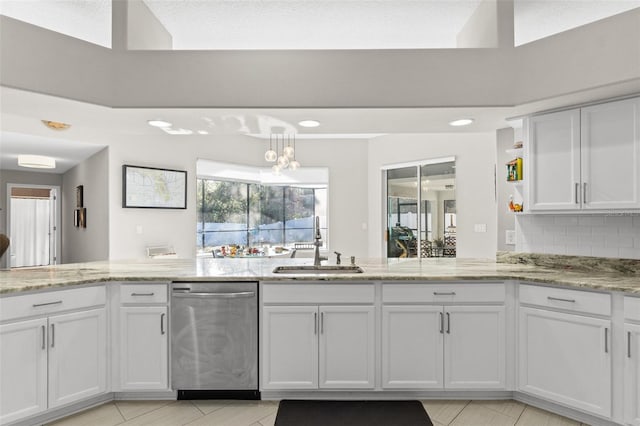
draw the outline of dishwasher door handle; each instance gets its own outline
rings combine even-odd
[[[220,293],[198,292],[187,292],[183,293],[179,292],[175,292],[171,295],[174,297],[185,298],[249,298],[255,296],[255,292],[251,291],[247,291],[245,292],[224,292]]]

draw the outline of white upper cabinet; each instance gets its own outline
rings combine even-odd
[[[602,104],[581,109],[581,147],[582,205],[584,209],[640,209],[640,98],[626,100]]]
[[[524,207],[531,211],[560,210],[578,210],[580,206],[580,114],[579,110],[571,110],[532,117],[529,121],[529,154],[525,166],[527,170],[525,178],[529,183],[528,189],[529,207]]]
[[[640,97],[571,110],[535,116],[528,119],[528,154],[525,159],[527,187],[528,211],[559,211],[578,210],[601,211],[614,209],[625,210],[640,209]]]

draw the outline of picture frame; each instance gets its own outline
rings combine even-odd
[[[74,226],[80,228],[86,228],[86,208],[83,207],[74,209]]]
[[[129,165],[122,165],[122,208],[148,208],[171,209],[187,209],[187,171],[180,170]]]

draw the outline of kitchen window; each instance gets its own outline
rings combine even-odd
[[[203,178],[198,178],[197,183],[197,249],[199,254],[208,253],[220,246],[262,247],[266,245],[273,246],[292,246],[296,243],[309,243],[313,241],[314,216],[321,216],[321,233],[327,235],[326,215],[327,197],[326,185],[272,185]]]

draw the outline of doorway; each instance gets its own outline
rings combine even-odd
[[[447,157],[408,164],[389,166],[385,168],[386,192],[386,250],[388,258],[431,257],[456,257],[456,211],[455,188],[455,157]]]
[[[18,184],[7,184],[7,217],[10,242],[9,250],[9,266],[13,268],[51,265],[59,263],[60,241],[59,235],[60,223],[60,212],[59,187],[53,186]]]

